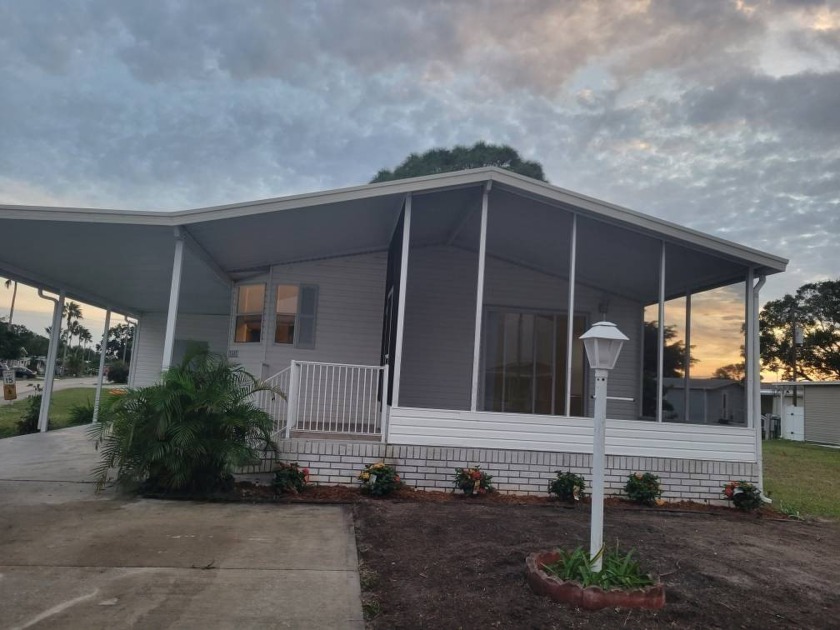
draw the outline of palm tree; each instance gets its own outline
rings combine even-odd
[[[62,315],[67,318],[67,322],[66,331],[68,335],[67,342],[65,346],[62,358],[62,365],[64,365],[66,361],[68,347],[75,333],[73,325],[74,320],[78,320],[83,318],[80,305],[73,301],[64,304]]]
[[[8,323],[11,325],[13,322],[13,318],[16,299],[16,295],[18,286],[17,282],[10,279],[6,279],[4,283],[6,289],[13,287],[13,293],[10,308]]]
[[[78,325],[77,336],[81,345],[82,343],[84,348],[84,353],[87,359],[87,349],[88,344],[92,342],[93,338],[89,330],[83,326]]]

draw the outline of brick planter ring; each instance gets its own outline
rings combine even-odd
[[[665,606],[665,588],[661,582],[643,589],[627,590],[614,589],[607,591],[595,586],[585,588],[576,582],[564,581],[548,574],[543,570],[543,566],[559,561],[558,552],[537,552],[526,557],[526,579],[531,589],[537,594],[549,597],[553,600],[588,610],[595,610],[608,607],[659,609]]]

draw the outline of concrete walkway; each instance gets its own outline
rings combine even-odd
[[[339,506],[214,504],[117,498],[111,490],[97,497],[88,476],[96,456],[81,427],[69,429],[0,440],[0,628],[363,628],[356,552],[351,513]]]

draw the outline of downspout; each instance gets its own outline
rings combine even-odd
[[[763,448],[761,423],[760,382],[760,356],[759,347],[760,339],[758,321],[759,308],[758,304],[759,294],[766,281],[766,276],[760,275],[758,280],[753,289],[752,311],[751,316],[753,324],[751,351],[751,364],[754,371],[753,390],[750,394],[753,398],[753,410],[754,416],[753,425],[755,436],[757,466],[758,470],[758,487],[763,491]],[[767,502],[772,502],[771,500],[762,494],[763,499]]]

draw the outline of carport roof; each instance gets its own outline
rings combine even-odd
[[[640,243],[656,239],[681,248],[688,266],[702,266],[705,256],[724,260],[733,267],[707,282],[708,286],[734,281],[733,268],[753,268],[757,275],[784,271],[788,260],[494,167],[484,168],[243,203],[170,212],[0,205],[0,273],[53,290],[64,287],[72,298],[133,313],[166,310],[174,244],[173,229],[185,230],[189,251],[180,305],[183,312],[228,313],[230,278],[264,269],[273,264],[386,249],[406,195],[411,192],[418,201],[425,198],[428,206],[453,207],[467,224],[476,191],[488,182],[505,197],[521,199],[524,205],[536,203],[548,210],[554,209],[588,219],[632,232]],[[441,229],[452,228],[453,215],[441,211]],[[508,254],[503,243],[487,253]]]

